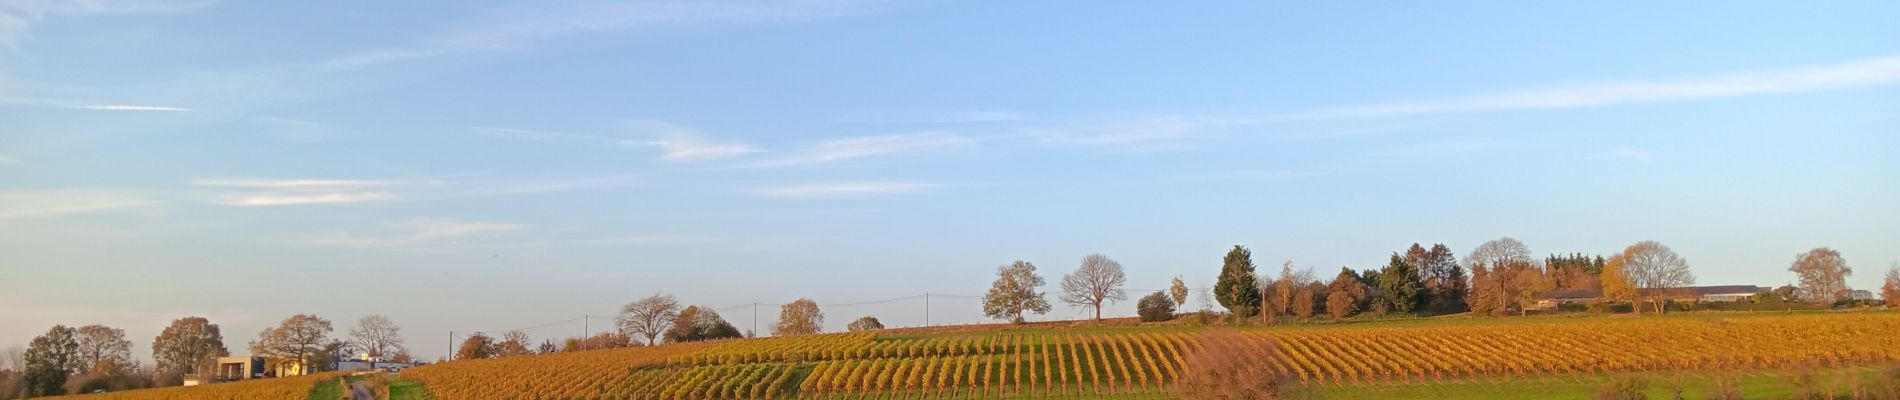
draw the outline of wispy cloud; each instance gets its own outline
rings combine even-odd
[[[635,177],[621,176],[611,176],[609,177],[598,177],[540,180],[490,185],[497,188],[477,193],[481,195],[516,195],[550,193],[584,190],[621,188],[635,186],[638,182]]]
[[[162,0],[9,0],[0,2],[0,47],[14,48],[36,26],[49,17],[67,15],[134,14],[174,13],[185,12],[201,8],[214,3],[214,1],[200,0],[178,1]]]
[[[25,162],[17,158],[5,156],[0,156],[0,166],[17,166],[24,165]]]
[[[783,159],[764,162],[760,165],[788,165],[833,162],[868,157],[924,151],[968,147],[974,145],[974,141],[966,137],[944,132],[924,132],[922,133],[867,136],[830,141],[818,144],[792,157]]]
[[[139,196],[117,191],[93,189],[58,189],[54,190],[0,190],[0,220],[13,219],[49,218],[71,215],[123,210],[155,204],[152,200]]]
[[[875,113],[861,113],[841,115],[830,119],[832,122],[845,123],[906,124],[946,124],[1026,121],[1034,118],[1034,114],[997,110],[936,110],[932,111],[898,111]]]
[[[584,34],[627,31],[668,26],[684,26],[729,23],[769,23],[833,18],[865,12],[872,2],[831,0],[793,0],[789,1],[695,1],[630,3],[614,2],[570,4],[532,3],[528,5],[491,10],[486,16],[444,29],[409,46],[368,50],[347,54],[317,63],[316,69],[323,71],[346,71],[400,61],[423,59],[460,54],[514,50],[545,41]]]
[[[0,97],[0,104],[5,104],[85,110],[110,111],[144,111],[177,112],[193,111],[189,108],[167,106],[106,103],[57,99],[9,97]]]
[[[1427,101],[1389,103],[1324,109],[1306,112],[1272,116],[1268,120],[1376,118],[1436,114],[1598,107],[1632,104],[1816,91],[1900,83],[1900,55],[1851,62],[1789,69],[1740,72],[1672,80],[1595,83],[1515,91],[1470,97]]]
[[[745,144],[733,142],[722,143],[712,142],[698,136],[688,135],[668,135],[670,136],[648,142],[661,150],[660,159],[664,161],[677,162],[706,161],[730,158],[761,151]]]
[[[1129,146],[1152,147],[1174,146],[1217,129],[1297,123],[1381,119],[1433,115],[1585,108],[1848,89],[1900,83],[1900,55],[1841,63],[1785,69],[1736,72],[1662,80],[1589,83],[1505,91],[1496,93],[1434,100],[1393,102],[1323,108],[1293,112],[1248,116],[1170,116],[1123,121],[1105,126],[1074,129],[1031,129],[1030,135],[1045,143],[1094,146]]]
[[[528,247],[605,245],[616,246],[673,246],[702,244],[718,242],[720,238],[708,236],[665,234],[644,234],[582,239],[575,239],[513,242],[499,246],[508,247]]]
[[[377,233],[367,234],[336,233],[293,243],[307,245],[352,248],[422,250],[457,245],[460,240],[471,237],[519,230],[525,226],[515,224],[488,222],[478,222],[439,218],[416,218],[393,224]]]
[[[222,178],[218,179],[203,179],[192,182],[193,186],[228,190],[218,195],[215,203],[224,205],[248,207],[372,202],[390,199],[392,195],[384,190],[394,184],[388,181],[357,180],[309,179]]]
[[[659,160],[670,162],[708,161],[730,158],[762,151],[744,143],[728,141],[714,141],[706,135],[686,126],[663,121],[645,120],[633,120],[620,123],[617,127],[629,137],[622,137],[494,127],[471,127],[470,131],[477,135],[488,137],[556,143],[583,144],[630,148],[654,148],[660,151]]]
[[[476,135],[494,138],[524,140],[549,143],[590,144],[629,147],[641,145],[643,141],[604,136],[509,128],[485,127],[470,127],[469,130]]]
[[[1164,149],[1178,146],[1179,141],[1197,136],[1210,129],[1239,125],[1240,121],[1212,118],[1200,118],[1175,115],[1116,122],[1101,126],[1066,129],[1033,128],[1028,130],[1028,135],[1041,143],[1057,145],[1112,147],[1135,149]]]
[[[783,198],[856,198],[911,194],[925,192],[940,186],[941,184],[912,182],[837,182],[784,186],[763,189],[755,192],[761,196]]]
[[[1618,148],[1602,154],[1604,158],[1620,159],[1638,161],[1650,161],[1654,159],[1654,154],[1648,151],[1628,148]]]

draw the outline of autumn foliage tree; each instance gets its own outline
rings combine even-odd
[[[1097,322],[1101,321],[1101,308],[1105,302],[1111,303],[1126,300],[1126,295],[1122,288],[1126,280],[1122,267],[1118,262],[1100,254],[1092,254],[1083,258],[1082,263],[1075,272],[1064,276],[1062,283],[1061,300],[1068,304],[1091,309]]]
[[[809,299],[801,298],[781,306],[780,316],[772,331],[774,336],[789,336],[815,334],[821,332],[824,315],[815,302]]]
[[[223,342],[220,327],[201,317],[187,317],[174,320],[154,339],[152,347],[155,369],[161,384],[167,385],[178,384],[181,375],[203,372],[215,358],[227,356],[229,353]]]
[[[294,361],[299,371],[309,371],[318,356],[324,354],[329,334],[334,330],[331,322],[313,315],[298,314],[282,321],[278,326],[263,329],[257,338],[249,344],[253,354],[274,358],[278,363]]]
[[[517,330],[504,333],[500,340],[495,343],[494,357],[508,357],[535,354],[532,349],[531,338],[524,332]]]
[[[852,332],[857,332],[877,330],[881,330],[885,328],[883,324],[874,316],[867,315],[859,318],[847,325],[847,331]]]
[[[1626,266],[1627,262],[1624,254],[1618,253],[1608,259],[1601,270],[1599,278],[1603,300],[1611,302],[1631,302],[1635,313],[1641,315],[1641,306],[1635,303],[1638,288],[1629,276]]]
[[[1036,273],[1036,267],[1031,263],[1018,260],[1009,265],[998,267],[997,278],[983,300],[983,311],[986,316],[997,319],[1006,319],[1019,324],[1024,322],[1024,314],[1028,312],[1039,314],[1047,313],[1052,308],[1045,298],[1043,293],[1035,290],[1045,284],[1044,279]]]
[[[1801,296],[1808,302],[1820,304],[1832,304],[1848,297],[1850,290],[1845,284],[1845,280],[1853,272],[1839,252],[1827,247],[1820,247],[1798,255],[1796,260],[1789,269],[1797,275]]]
[[[76,367],[79,350],[76,329],[64,326],[54,326],[46,333],[33,339],[24,353],[25,369],[23,379],[28,397],[56,396],[63,394],[68,377],[77,372]]]
[[[99,373],[111,375],[120,375],[131,372],[132,360],[130,351],[131,343],[125,339],[123,330],[101,325],[87,325],[76,329],[77,352],[73,371],[90,373],[97,369],[103,369]]]
[[[458,360],[486,359],[495,357],[498,352],[497,342],[494,338],[483,333],[478,332],[468,336],[457,349],[453,359]]]
[[[1325,303],[1328,314],[1336,318],[1344,318],[1352,315],[1363,309],[1367,296],[1368,290],[1358,274],[1348,267],[1342,267],[1341,272],[1329,283]]]
[[[1895,263],[1886,274],[1881,291],[1882,298],[1887,305],[1891,307],[1900,307],[1900,263]]]
[[[1170,286],[1168,292],[1170,299],[1177,307],[1184,306],[1188,296],[1189,290],[1180,276],[1173,278]]]
[[[1531,288],[1525,286],[1527,279],[1519,276],[1528,273],[1537,273],[1528,248],[1522,242],[1506,237],[1486,242],[1475,248],[1465,261],[1472,274],[1472,285],[1467,301],[1470,311],[1495,314],[1513,311],[1523,312],[1528,296],[1523,293]]]

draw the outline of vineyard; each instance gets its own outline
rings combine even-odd
[[[587,399],[932,398],[1083,397],[1161,392],[1184,371],[1183,356],[1198,349],[1199,328],[1165,326],[1080,329],[1004,329],[941,333],[856,333],[757,339],[456,362],[408,370],[404,375],[421,381],[441,399]],[[1751,315],[1728,317],[1617,319],[1558,319],[1517,323],[1446,324],[1429,322],[1286,328],[1248,328],[1241,331],[1246,340],[1279,341],[1280,360],[1271,364],[1278,371],[1307,384],[1331,385],[1376,382],[1433,382],[1484,377],[1509,377],[1548,374],[1662,370],[1715,370],[1814,365],[1838,365],[1900,360],[1900,313]]]
[[[315,375],[269,379],[248,380],[237,382],[184,387],[174,387],[126,391],[122,392],[58,397],[62,399],[89,400],[243,400],[266,399],[305,399],[317,383],[326,380],[339,379],[341,373],[326,373]]]

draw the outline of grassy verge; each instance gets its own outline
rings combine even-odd
[[[434,398],[427,390],[421,382],[395,375],[388,375],[388,384],[389,400],[434,400]]]
[[[311,390],[307,399],[312,400],[334,400],[342,397],[344,389],[337,379],[322,379]]]

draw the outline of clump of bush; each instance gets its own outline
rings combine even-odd
[[[1159,322],[1173,319],[1176,307],[1173,301],[1165,293],[1157,291],[1140,299],[1137,304],[1138,314],[1142,322]]]

